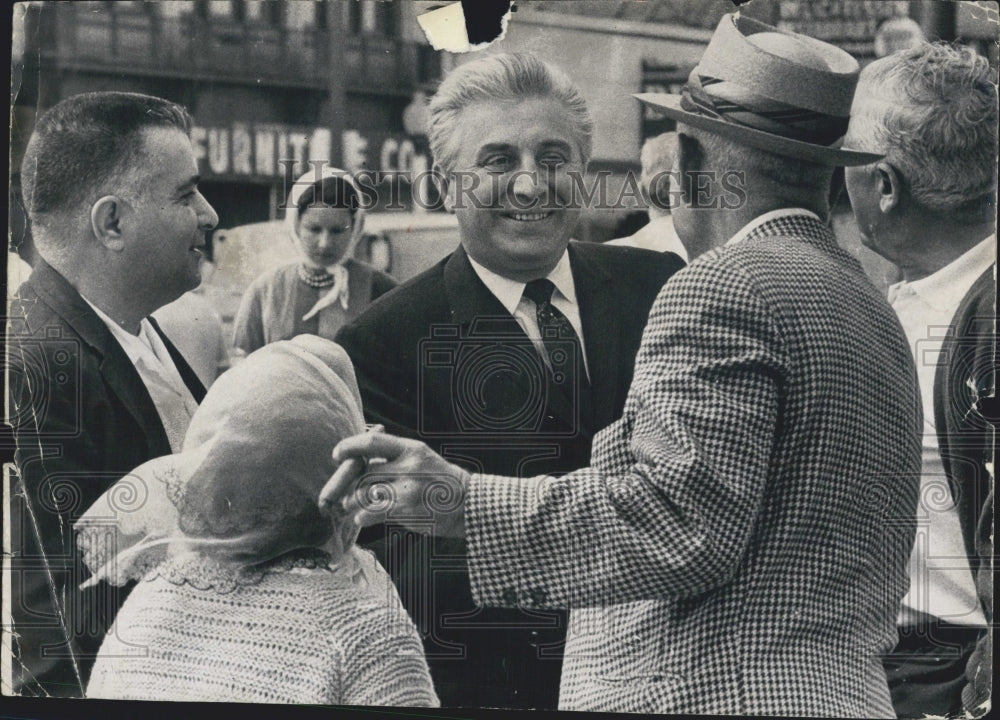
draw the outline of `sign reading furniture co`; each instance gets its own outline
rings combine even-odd
[[[287,176],[288,161],[294,161],[296,170],[308,171],[307,161],[332,163],[333,135],[328,129],[285,125],[235,122],[227,126],[194,126],[191,137],[201,176],[206,179],[250,180],[274,181]],[[340,140],[343,166],[350,171],[378,170],[384,173],[401,172],[417,175],[429,169],[429,159],[425,153],[418,150],[411,139],[404,137],[364,135],[355,129],[344,130]]]

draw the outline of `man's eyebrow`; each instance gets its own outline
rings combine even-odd
[[[514,147],[508,143],[490,143],[480,147],[477,154],[480,155],[490,152],[501,151],[509,151]]]
[[[193,176],[178,186],[177,187],[177,192],[183,191],[191,187],[197,186],[200,181],[200,176]]]
[[[547,140],[541,143],[542,148],[551,148],[553,147],[569,151],[572,151],[572,146],[567,142],[563,140],[555,139]]]

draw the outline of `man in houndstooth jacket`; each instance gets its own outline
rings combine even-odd
[[[434,511],[437,534],[467,537],[472,593],[481,605],[572,608],[558,705],[560,709],[654,713],[894,716],[880,655],[895,644],[895,616],[908,584],[906,564],[915,533],[921,413],[912,358],[897,319],[851,255],[840,249],[824,221],[833,166],[872,163],[878,156],[839,148],[857,77],[857,62],[835,47],[748,20],[726,16],[681,96],[641,96],[642,100],[677,120],[682,197],[673,217],[693,262],[667,282],[650,312],[623,417],[595,437],[591,467],[562,477],[512,478],[466,474],[417,442],[377,434],[345,440],[334,452],[344,462],[320,498],[342,501],[364,524],[378,519],[363,508],[357,482],[385,482],[398,506]],[[359,471],[359,458],[384,458],[369,477]],[[742,187],[739,203],[719,188]]]

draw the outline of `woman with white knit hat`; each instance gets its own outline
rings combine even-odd
[[[249,353],[273,341],[288,339],[300,334],[313,334],[332,340],[340,327],[358,315],[373,300],[398,285],[394,278],[352,257],[363,235],[364,217],[360,191],[350,173],[344,170],[326,167],[317,179],[314,171],[307,172],[294,183],[286,201],[285,224],[288,233],[301,255],[300,259],[266,273],[255,279],[244,295],[234,322],[234,348]]]
[[[369,552],[353,546],[358,530],[352,519],[318,507],[319,492],[336,467],[330,452],[338,440],[364,429],[359,394],[351,362],[340,346],[316,336],[300,336],[291,341],[276,342],[256,352],[216,381],[193,417],[181,452],[147,462],[110,488],[76,523],[79,547],[93,576],[84,587],[103,579],[118,586],[137,580],[101,647],[87,687],[87,696],[119,699],[426,706],[438,706],[419,637],[385,571]]]

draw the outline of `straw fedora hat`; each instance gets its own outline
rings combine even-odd
[[[800,34],[782,31],[758,21],[733,14],[723,17],[701,59],[680,94],[647,93],[634,95],[639,101],[680,122],[766,151],[824,165],[847,166],[870,164],[883,156],[841,147],[848,123],[860,66],[854,58],[837,47]]]

